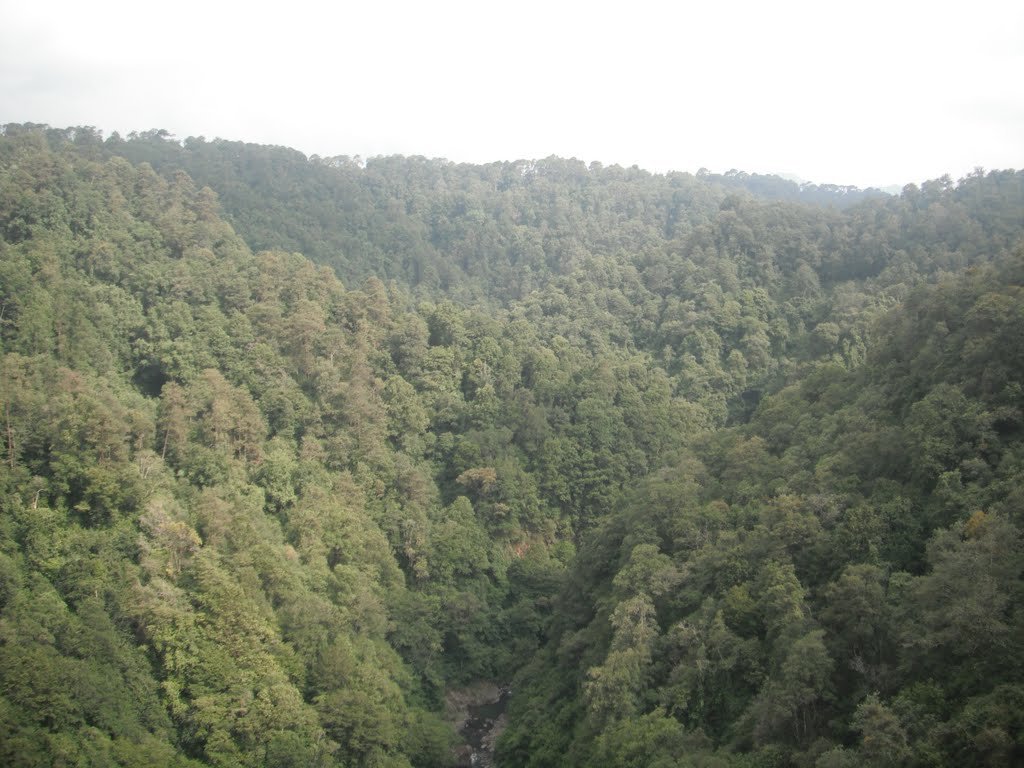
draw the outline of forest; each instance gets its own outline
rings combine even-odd
[[[421,157],[309,157],[290,149],[151,132],[104,136],[94,129],[6,124],[0,138],[0,765],[19,766],[446,768],[460,764],[459,736],[444,712],[450,692],[483,680],[510,686],[508,721],[494,754],[500,768],[812,768],[1024,765],[1024,170],[994,170],[909,184],[899,193],[804,184],[739,171],[660,174],[557,157],[474,166]]]

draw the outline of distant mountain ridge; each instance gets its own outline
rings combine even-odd
[[[734,169],[722,174],[713,174],[703,169],[696,175],[703,179],[733,189],[742,189],[761,198],[787,201],[826,206],[833,205],[839,208],[846,208],[868,199],[883,196],[889,191],[873,187],[862,188],[852,185],[816,184],[788,174],[767,174],[749,173]]]
[[[469,291],[477,298],[506,300],[510,292],[494,288],[506,284],[511,273],[526,270],[530,278],[511,293],[517,295],[565,270],[565,264],[524,263],[515,253],[522,234],[544,220],[553,232],[569,218],[581,220],[584,250],[594,252],[617,247],[602,234],[631,219],[657,239],[675,240],[711,218],[729,195],[746,194],[760,200],[798,203],[843,210],[867,200],[885,198],[883,192],[831,185],[799,185],[776,176],[741,172],[655,175],[636,167],[606,166],[563,158],[471,165],[421,157],[321,158],[283,147],[198,138],[176,139],[162,129],[105,138],[89,128],[52,129],[30,126],[7,126],[8,130],[44,130],[53,142],[72,141],[105,157],[121,156],[135,163],[146,162],[167,179],[180,171],[216,192],[226,217],[253,248],[294,250],[331,267],[346,281],[360,281],[371,275],[422,288]],[[477,264],[467,251],[476,251],[486,262]],[[483,271],[489,274],[485,286],[478,283]]]

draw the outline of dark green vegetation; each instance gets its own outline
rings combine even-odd
[[[1008,765],[1024,761],[1024,174],[1004,171],[907,187],[899,198],[817,187],[810,197],[771,177],[663,175],[558,160],[466,166],[414,158],[308,160],[291,150],[189,139],[181,145],[157,133],[103,140],[93,131],[9,125],[0,139],[0,757],[2,765],[447,766],[452,735],[438,715],[446,689],[479,678],[516,679],[500,766]]]

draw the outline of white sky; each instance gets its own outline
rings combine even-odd
[[[472,162],[560,156],[639,166],[650,170],[783,172],[817,182],[879,186],[917,182],[947,173],[958,179],[975,168],[1024,168],[1024,2],[867,0],[650,2],[420,1],[248,3],[186,0],[174,3],[0,0],[0,121],[95,126],[106,133],[165,128],[178,137],[205,136],[290,146],[312,155],[416,154]]]

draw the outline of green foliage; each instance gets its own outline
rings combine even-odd
[[[453,763],[452,731],[439,714],[451,688],[481,677],[516,681],[502,765],[988,765],[1021,760],[1021,625],[1024,319],[1021,173],[1003,170],[925,183],[893,198],[842,188],[810,188],[741,173],[661,176],[558,159],[472,166],[415,158],[307,158],[291,150],[191,138],[180,144],[159,131],[105,140],[91,130],[6,125],[0,139],[0,762],[13,765],[442,766]]]
[[[1019,758],[1017,687],[1020,681],[1021,507],[1006,478],[1020,477],[1014,457],[1022,439],[1019,388],[1006,378],[991,390],[978,386],[965,320],[995,295],[1017,295],[1018,258],[919,289],[910,297],[914,315],[899,307],[882,319],[865,363],[856,368],[816,367],[797,383],[763,399],[749,424],[697,442],[698,462],[670,480],[655,473],[580,552],[569,584],[581,581],[592,610],[572,609],[552,628],[551,653],[523,672],[524,695],[551,713],[573,712],[571,733],[559,747],[566,755],[614,748],[612,739],[641,717],[671,718],[665,733],[700,729],[716,759],[744,764],[908,765],[1010,764]],[[678,574],[678,584],[656,614],[654,645],[646,637],[623,642],[621,618],[658,572]],[[513,765],[530,765],[528,757],[556,743],[524,716],[504,739],[502,755]],[[905,338],[927,336],[939,310],[946,316],[939,340],[950,351],[909,364],[895,349]],[[585,673],[570,672],[577,659],[604,659]],[[567,705],[580,697],[590,705],[585,714]],[[564,600],[581,600],[570,587]],[[656,736],[646,755],[654,760]],[[996,689],[1007,699],[996,707]]]

